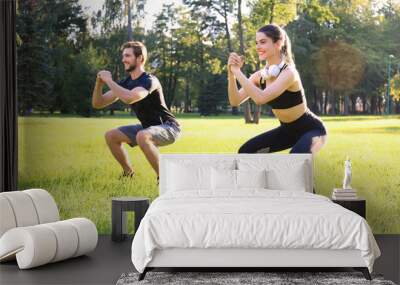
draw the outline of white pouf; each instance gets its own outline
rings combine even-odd
[[[0,193],[0,212],[1,216],[0,231],[0,262],[16,258],[20,269],[27,269],[45,264],[83,255],[95,249],[98,241],[98,235],[96,227],[93,222],[85,218],[75,218],[63,221],[59,221],[59,214],[58,209],[53,198],[47,191],[40,189],[31,189],[31,190],[8,192]]]

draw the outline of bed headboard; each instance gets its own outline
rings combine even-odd
[[[221,164],[230,169],[238,169],[238,165],[241,163],[251,164],[254,160],[254,163],[261,163],[266,165],[287,164],[289,165],[297,163],[304,163],[305,176],[307,183],[306,191],[312,193],[314,184],[313,175],[313,158],[312,154],[283,154],[279,153],[265,154],[186,154],[160,154],[160,170],[159,193],[161,195],[167,192],[168,178],[169,180],[168,170],[171,163],[187,165],[188,167],[200,165],[205,166],[221,166]]]

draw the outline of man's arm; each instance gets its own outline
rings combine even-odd
[[[150,89],[154,87],[155,86],[149,86],[149,88],[147,89],[143,87],[136,87],[131,90],[126,89],[122,87],[115,82],[113,80],[110,72],[108,71],[100,71],[99,74],[100,79],[106,83],[112,92],[113,96],[114,95],[122,101],[127,104],[132,104],[143,99],[144,98],[149,94]]]
[[[99,78],[97,78],[96,81],[92,96],[92,104],[93,108],[97,109],[101,109],[111,104],[119,99],[119,98],[114,95],[111,90],[107,92],[103,95],[102,93],[102,89],[104,85],[104,82]]]
[[[127,104],[132,104],[141,100],[146,97],[149,93],[149,91],[142,87],[136,87],[131,90],[126,89],[122,87],[112,80],[108,80],[106,83],[111,90],[113,94],[122,101]]]

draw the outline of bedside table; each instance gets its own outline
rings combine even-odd
[[[118,198],[112,198],[112,241],[122,241],[126,238],[127,234],[127,224],[126,211],[135,211],[135,232],[136,232],[142,219],[144,216],[150,204],[150,199],[145,197],[120,197]]]
[[[358,199],[350,200],[345,200],[335,199],[331,199],[333,202],[338,204],[345,208],[354,212],[358,214],[364,218],[365,220],[366,216],[366,200],[362,198],[356,198]]]

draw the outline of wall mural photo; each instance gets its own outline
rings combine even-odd
[[[211,7],[200,1],[125,1],[119,0],[73,1],[31,0],[17,2],[17,57],[19,152],[19,189],[42,188],[48,190],[57,202],[62,219],[80,216],[87,217],[95,223],[100,234],[109,234],[111,230],[111,198],[126,196],[158,197],[159,155],[169,153],[314,153],[314,190],[317,194],[331,198],[335,188],[352,188],[358,197],[366,199],[367,220],[374,234],[400,234],[400,158],[398,151],[400,140],[400,38],[392,36],[400,29],[400,5],[395,2],[383,2],[377,6],[369,1],[336,1],[328,5],[323,1],[310,1],[298,5],[296,1],[242,1],[228,1],[228,6],[216,2]]]

